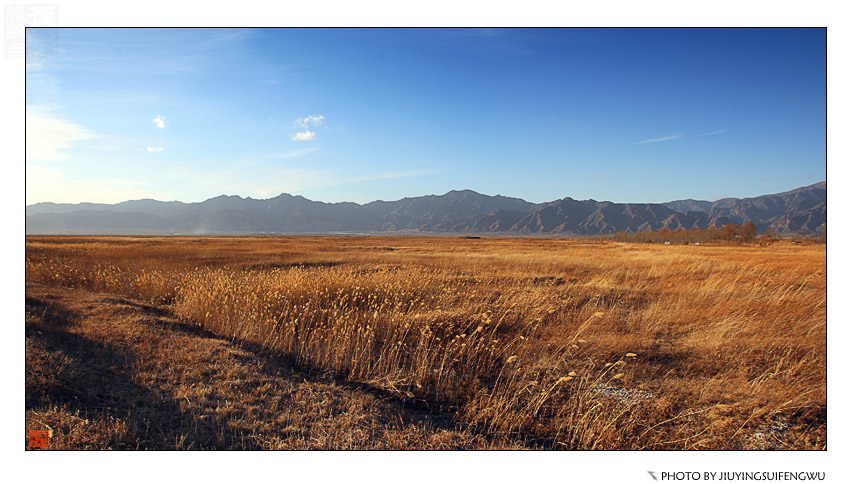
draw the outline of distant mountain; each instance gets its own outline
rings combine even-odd
[[[444,195],[407,198],[394,202],[373,202],[364,206],[375,214],[381,214],[381,224],[368,226],[370,230],[411,230],[431,232],[442,232],[453,231],[466,232],[470,230],[452,230],[460,220],[476,220],[496,211],[526,214],[535,208],[535,204],[520,199],[501,196],[486,196],[470,190],[451,191]]]
[[[728,198],[713,202],[689,200],[683,200],[665,203],[665,206],[679,212],[694,211],[705,213],[709,216],[709,222],[715,226],[723,225],[717,220],[726,219],[740,224],[750,220],[756,224],[758,230],[762,232],[770,228],[780,233],[790,233],[811,234],[820,232],[825,229],[826,219],[826,205],[827,199],[826,182],[820,182],[812,185],[781,193],[741,199]]]
[[[697,212],[707,212],[713,206],[713,202],[699,200],[688,199],[682,200],[665,203],[663,205],[677,212],[686,212],[690,211]]]
[[[222,195],[199,203],[165,202],[148,199],[128,201],[115,204],[69,204],[39,203],[26,207],[26,234],[256,234],[355,233],[372,232],[550,234],[579,235],[610,234],[621,231],[636,232],[714,226],[753,221],[761,232],[771,228],[782,234],[814,234],[826,229],[826,182],[783,193],[743,199],[726,199],[713,202],[688,199],[659,204],[624,203],[566,198],[547,203],[535,204],[516,198],[483,195],[470,190],[452,191],[445,194],[408,198],[395,201],[375,201],[363,205],[349,202],[325,203],[287,194],[264,200]]]

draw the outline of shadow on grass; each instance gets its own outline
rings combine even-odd
[[[309,383],[333,383],[347,389],[358,391],[374,396],[388,404],[392,413],[386,416],[386,422],[393,421],[400,422],[404,425],[419,425],[437,430],[457,431],[466,428],[471,434],[482,438],[491,444],[496,439],[491,435],[456,423],[454,419],[458,406],[458,402],[410,397],[367,383],[348,380],[345,376],[325,368],[298,361],[294,355],[275,351],[254,343],[222,337],[208,330],[174,319],[166,310],[121,298],[107,298],[107,302],[133,307],[144,315],[152,315],[151,322],[183,335],[216,339],[233,343],[252,355],[253,361],[257,363],[258,370],[267,376],[278,377],[283,376],[292,376]],[[554,442],[535,442],[546,448]],[[239,356],[235,354],[236,359],[241,360]]]
[[[197,407],[183,408],[175,398],[138,383],[132,378],[136,370],[132,364],[140,358],[127,347],[94,340],[74,332],[82,316],[55,303],[48,297],[28,297],[26,303],[27,317],[26,338],[43,350],[27,354],[26,410],[40,410],[56,407],[85,419],[115,419],[126,422],[127,432],[106,442],[99,442],[93,445],[82,442],[73,443],[69,448],[153,449],[256,449],[251,427],[235,425],[241,418],[220,416]],[[386,403],[388,409],[379,416],[380,422],[418,425],[435,430],[455,431],[462,428],[454,422],[453,404],[433,400],[411,398],[365,383],[351,381],[326,369],[298,363],[292,355],[274,354],[258,345],[239,341],[231,341],[250,353],[258,371],[267,376],[295,378],[310,383],[335,383],[341,387],[373,395]],[[150,316],[147,322],[184,335],[230,341],[211,332],[174,319],[163,308],[118,297],[106,297],[101,300],[108,304],[130,308],[141,316]],[[491,436],[468,428],[471,434],[492,442]],[[46,356],[57,353],[63,356],[59,359]]]
[[[169,318],[165,320],[156,318],[155,323],[163,325],[174,331],[187,335],[217,339],[235,344],[252,355],[253,361],[257,363],[260,371],[269,376],[291,375],[296,378],[311,383],[333,383],[347,389],[358,391],[374,396],[389,405],[391,413],[385,416],[385,422],[400,422],[404,425],[419,425],[436,430],[456,431],[467,430],[472,436],[476,436],[491,444],[496,443],[499,439],[481,429],[458,423],[454,418],[459,408],[459,402],[432,398],[418,398],[407,396],[367,383],[350,380],[338,372],[299,360],[292,354],[274,351],[255,343],[222,337],[205,329]],[[542,449],[553,448],[557,442],[550,439],[534,438],[530,436],[515,436],[525,439],[526,443]]]
[[[33,350],[27,357],[26,410],[32,410],[56,407],[86,419],[115,419],[127,421],[127,432],[111,441],[97,444],[114,449],[161,449],[192,448],[196,449],[239,448],[245,433],[224,431],[226,425],[213,418],[199,419],[200,414],[182,410],[176,402],[160,394],[155,390],[141,386],[131,379],[134,370],[127,364],[136,360],[132,351],[92,340],[67,330],[80,316],[42,299],[27,298],[26,309],[31,316],[26,325],[26,337],[45,352]],[[87,442],[79,442],[72,448],[86,448],[90,446]],[[43,356],[60,353],[62,358],[50,358]]]
[[[102,300],[109,304],[127,306],[133,309],[141,311],[146,315],[162,318],[165,317],[171,317],[168,311],[160,307],[152,305],[140,303],[123,298],[115,297],[106,297]]]

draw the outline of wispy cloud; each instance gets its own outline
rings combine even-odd
[[[681,134],[666,136],[661,137],[648,139],[637,142],[636,144],[642,144],[660,142],[673,140],[678,139],[683,137],[682,133]]]
[[[159,115],[153,119],[153,121],[157,128],[165,128],[166,124],[166,120],[164,116],[160,115]]]
[[[305,141],[314,140],[316,137],[316,132],[309,131],[305,130],[307,131],[298,132],[291,136],[291,140],[296,141]]]
[[[38,106],[26,106],[26,155],[27,161],[59,161],[67,158],[67,154],[62,151],[76,142],[95,138],[99,136],[84,127],[64,119],[56,114],[49,108]]]
[[[322,115],[308,115],[310,116],[297,118],[295,121],[295,125],[299,128],[304,128],[306,129],[312,127],[320,126],[326,118]]]
[[[321,149],[318,147],[311,147],[278,154],[272,156],[272,158],[285,159],[298,157]]]
[[[660,142],[673,140],[682,138],[685,136],[682,134],[675,134],[677,135],[672,135],[654,138],[643,140],[636,143],[637,144],[643,144]],[[701,137],[717,135],[727,132],[727,128],[723,128],[721,129],[710,132],[697,135],[692,135],[689,137]]]
[[[433,170],[416,170],[418,171],[401,172],[366,175],[350,178],[343,181],[347,183],[381,180],[402,178],[426,175],[437,173]]]
[[[160,154],[164,149],[164,147],[152,147],[148,146],[150,147],[146,147],[146,149],[148,152]]]

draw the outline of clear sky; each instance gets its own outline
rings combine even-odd
[[[196,202],[222,194],[269,198],[285,192],[327,202],[387,200],[467,189],[543,202],[566,197],[624,202],[660,202],[685,198],[747,197],[783,191],[826,180],[826,33],[824,29],[768,29],[148,29],[27,29],[26,100],[27,123],[26,202],[113,202],[143,198]]]

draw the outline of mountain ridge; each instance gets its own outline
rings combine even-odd
[[[456,233],[505,233],[523,235],[589,235],[653,231],[663,228],[672,230],[724,225],[730,223],[754,222],[760,232],[771,229],[783,234],[813,235],[825,230],[827,208],[826,185],[824,181],[784,192],[741,199],[728,198],[714,202],[690,199],[659,203],[617,203],[609,201],[577,200],[570,197],[543,203],[535,203],[512,197],[484,195],[472,190],[452,190],[442,195],[408,197],[393,201],[376,200],[368,203],[343,202],[327,203],[285,193],[269,199],[256,199],[234,195],[222,195],[199,202],[160,201],[148,198],[109,204],[88,203],[66,204],[44,202],[26,206],[26,234],[240,234],[271,233],[275,234],[373,232]]]

